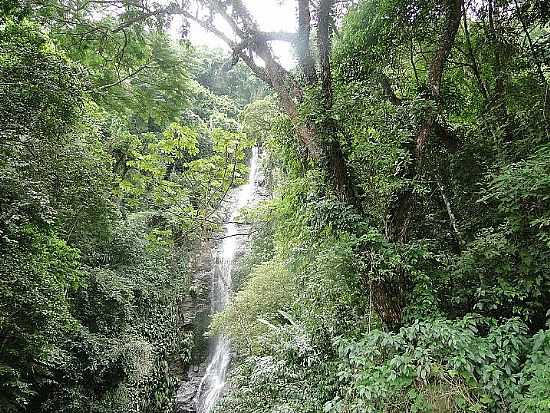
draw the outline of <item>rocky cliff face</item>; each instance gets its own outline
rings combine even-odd
[[[191,364],[186,369],[176,396],[176,413],[197,413],[195,396],[196,396],[202,379],[205,374],[208,363],[209,346],[213,345],[205,335],[211,320],[212,278],[216,256],[220,254],[220,245],[216,245],[216,240],[201,244],[200,252],[192,265],[193,279],[191,284],[190,293],[185,299],[182,305],[185,316],[184,327],[193,333],[194,341],[194,347]],[[235,254],[236,262],[246,252],[247,242],[241,242],[238,247]],[[239,225],[238,232],[246,232],[247,227]],[[229,205],[233,199],[232,195],[228,200]]]
[[[181,413],[197,413],[194,400],[202,377],[205,373],[208,350],[208,340],[205,336],[210,320],[210,306],[209,301],[211,273],[213,267],[212,242],[208,241],[201,244],[199,251],[191,265],[192,278],[190,291],[183,301],[182,308],[184,315],[184,328],[193,333],[193,350],[191,364],[185,368],[180,386],[177,393],[176,402],[176,412]]]
[[[197,413],[197,394],[201,386],[201,382],[206,372],[208,363],[209,345],[214,350],[214,343],[210,343],[205,334],[209,326],[211,313],[213,308],[212,303],[220,298],[212,288],[219,288],[219,279],[214,275],[220,275],[215,272],[216,260],[224,259],[228,243],[223,241],[228,236],[224,236],[217,240],[203,243],[192,267],[193,277],[189,295],[183,302],[185,317],[184,325],[187,330],[193,332],[194,342],[194,348],[191,364],[183,375],[176,399],[177,413]],[[218,219],[226,221],[224,228],[226,234],[228,230],[228,224],[232,229],[230,233],[233,241],[229,242],[231,246],[231,273],[237,270],[242,261],[243,256],[249,249],[248,237],[244,235],[234,236],[238,234],[247,234],[250,230],[250,225],[234,222],[239,220],[235,208],[252,207],[261,199],[267,197],[263,192],[265,179],[262,169],[253,168],[249,180],[249,184],[232,190],[219,212]],[[243,194],[241,188],[249,188],[250,192]]]

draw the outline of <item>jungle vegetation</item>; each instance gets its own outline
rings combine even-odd
[[[550,4],[542,0],[294,0],[297,32],[263,32],[243,0],[191,0],[156,2],[141,0],[7,0],[0,9],[0,412],[172,412],[178,366],[186,366],[193,351],[193,334],[182,328],[181,302],[189,293],[190,256],[217,227],[216,212],[229,189],[246,177],[246,160],[251,146],[261,146],[268,198],[245,216],[253,223],[248,254],[240,261],[235,296],[227,309],[213,318],[212,331],[229,335],[235,353],[228,387],[218,412],[390,412],[550,412]],[[191,21],[226,42],[231,54],[197,49],[186,38]],[[281,66],[272,46],[278,40],[293,46],[297,65],[291,69]],[[173,37],[174,20],[183,22],[179,41]]]

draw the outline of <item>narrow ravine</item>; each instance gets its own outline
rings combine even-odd
[[[232,278],[233,262],[235,255],[245,240],[245,236],[239,234],[241,230],[236,220],[242,208],[254,201],[257,188],[258,162],[258,148],[253,148],[248,179],[247,183],[235,189],[229,210],[227,222],[224,226],[224,235],[212,252],[215,256],[214,267],[212,272],[211,289],[211,314],[221,311],[226,306],[230,299],[232,288]],[[201,381],[195,400],[197,413],[208,413],[212,411],[220,398],[225,386],[227,370],[231,359],[230,341],[222,335],[213,339],[213,343],[210,348],[209,363],[204,376]]]

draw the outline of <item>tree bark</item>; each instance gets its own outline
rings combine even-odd
[[[423,159],[427,145],[436,125],[440,126],[437,120],[438,111],[431,106],[427,110],[416,134],[414,144],[407,148],[411,156],[411,162],[396,173],[396,175],[407,181],[402,189],[396,194],[391,202],[386,224],[386,236],[391,242],[402,243],[407,242],[412,213],[415,202],[415,196],[413,188],[410,182],[418,175],[422,168]],[[446,4],[444,28],[438,42],[438,46],[429,67],[426,99],[438,109],[440,102],[440,89],[445,66],[452,49],[460,23],[462,14],[461,0],[447,0]],[[379,296],[380,304],[380,309],[379,313],[384,323],[389,326],[399,326],[402,312],[406,303],[406,296],[410,283],[409,277],[405,269],[398,270],[395,278],[392,282],[391,288],[382,281],[374,283],[375,295]]]
[[[311,17],[309,4],[309,0],[297,0],[298,6],[298,38],[296,46],[298,59],[300,67],[307,85],[314,85],[318,79],[314,60],[312,56],[310,45]]]
[[[330,14],[334,1],[335,0],[320,0],[318,14],[317,37],[317,41],[319,56],[319,60],[321,84],[321,93],[325,110],[329,111],[332,107],[332,78],[330,56],[331,45],[330,22]]]
[[[298,106],[303,99],[304,91],[292,74],[279,65],[273,57],[267,39],[263,37],[243,4],[240,0],[225,2],[218,0],[209,0],[208,4],[216,3],[237,36],[241,38],[238,54],[245,48],[260,57],[265,63],[265,68],[256,67],[251,57],[246,63],[265,76],[278,95],[285,111],[295,124],[299,136],[307,151],[327,173],[334,191],[339,198],[361,211],[361,204],[356,196],[345,157],[338,139],[339,125],[331,116],[333,94],[330,56],[331,36],[331,16],[334,0],[318,0],[317,44],[319,53],[319,73],[317,74],[309,45],[310,40],[311,18],[308,0],[298,0],[298,23],[299,29],[296,45],[299,57],[300,68],[307,86],[313,86],[320,80],[321,95],[324,114],[324,120],[318,128],[305,123],[298,116]],[[444,68],[454,42],[461,18],[461,0],[446,0],[444,29],[439,41],[439,45],[429,68],[426,99],[438,103],[440,86]],[[399,270],[393,280],[381,280],[369,283],[373,293],[373,305],[384,323],[392,328],[399,325],[409,285],[408,277],[404,270]],[[402,243],[406,242],[414,195],[411,187],[407,186],[396,197],[396,201],[390,209],[389,226],[387,234],[391,241]],[[428,110],[410,149],[414,162],[401,172],[401,177],[413,179],[417,174],[427,142],[436,124],[436,112]],[[233,6],[231,16],[225,12],[228,2]]]
[[[443,72],[447,61],[452,49],[460,24],[462,13],[461,4],[461,0],[448,0],[446,18],[445,28],[440,38],[438,48],[429,68],[428,77],[428,88],[430,95],[429,97],[438,107],[440,102],[440,90]],[[421,162],[425,147],[434,124],[437,114],[433,110],[429,110],[424,122],[417,135],[416,142],[416,155],[419,162]]]
[[[324,157],[324,166],[328,171],[331,184],[338,198],[361,211],[361,206],[355,194],[354,188],[348,165],[338,138],[341,130],[338,124],[332,117],[333,96],[332,71],[330,57],[331,50],[332,24],[331,12],[334,5],[334,0],[320,0],[318,10],[317,33],[317,44],[319,56],[319,72],[321,92],[321,103],[324,110],[324,118],[321,126],[317,133],[318,138],[323,141]]]
[[[502,67],[502,60],[501,45],[496,31],[495,18],[498,18],[498,9],[495,9],[494,0],[488,0],[488,13],[489,33],[489,37],[491,40],[494,51],[493,52],[494,57],[493,72],[495,78],[494,99],[495,104],[502,116],[506,117],[506,107],[504,99],[505,95],[504,73]]]

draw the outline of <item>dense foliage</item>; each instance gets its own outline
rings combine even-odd
[[[253,222],[248,253],[238,260],[234,276],[235,294],[230,305],[213,319],[212,332],[229,336],[234,353],[228,386],[217,412],[373,412],[550,412],[550,93],[550,12],[547,2],[535,0],[421,0],[297,1],[300,27],[297,34],[259,32],[243,1],[201,0],[161,3],[141,1],[8,2],[0,11],[0,412],[173,412],[176,372],[186,367],[192,354],[193,333],[184,327],[184,300],[190,295],[190,257],[218,224],[217,213],[230,187],[243,181],[249,147],[261,146],[265,200],[241,217]],[[226,39],[234,52],[230,58],[170,38],[172,15],[179,15]],[[298,68],[286,71],[272,56],[268,36],[289,37],[297,52]],[[231,27],[238,43],[215,27],[221,15]],[[202,7],[191,13],[191,3]]]
[[[322,170],[304,162],[289,119],[261,100],[245,108],[244,129],[253,136],[263,136],[274,194],[256,213],[257,234],[245,264],[251,268],[229,308],[217,317],[213,326],[229,335],[238,354],[229,389],[219,412],[505,412],[550,412],[549,382],[550,252],[548,240],[548,188],[550,165],[548,154],[548,10],[538,2],[468,2],[442,78],[440,94],[435,101],[428,91],[431,59],[446,23],[443,3],[430,1],[362,0],[346,14],[332,52],[334,76],[334,105],[329,115],[343,126],[336,136],[349,163],[361,209],[349,205],[335,195]],[[382,293],[380,285],[403,285],[403,311],[398,323],[387,323],[376,302]],[[406,236],[391,237],[391,218],[396,200],[407,190],[412,194]],[[316,90],[309,90],[300,108],[302,117],[323,126],[327,116]],[[419,129],[432,110],[434,125],[421,165],[414,148]]]
[[[237,113],[246,97],[223,96],[223,85],[247,79],[245,72],[221,72],[217,90],[202,82],[199,74],[210,70],[210,59],[223,59],[213,52],[208,55],[172,41],[164,31],[143,25],[134,25],[129,32],[81,37],[89,22],[83,14],[71,26],[49,18],[55,9],[8,9],[0,21],[0,217],[0,412],[167,412],[173,408],[178,372],[188,364],[194,339],[184,326],[184,301],[189,295],[189,262],[196,245],[217,223],[214,214],[228,189],[246,176],[245,157],[251,142],[238,132]],[[108,16],[102,21],[106,29],[121,22]]]

